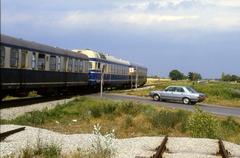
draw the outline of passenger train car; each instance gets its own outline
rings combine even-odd
[[[35,90],[40,94],[44,95],[50,93],[55,90],[59,93],[64,90],[77,88],[87,86],[88,84],[88,70],[89,64],[88,57],[85,55],[77,53],[67,50],[59,48],[49,46],[16,38],[5,35],[1,35],[1,56],[0,60],[1,82],[1,98],[8,94],[13,95],[27,93],[30,91]]]
[[[90,64],[89,71],[89,86],[94,87],[96,88],[100,86],[101,76],[102,73],[104,73],[104,80],[103,78],[104,83],[104,87],[123,87],[128,85],[129,83],[129,75],[128,77],[130,63],[129,62],[124,60],[118,59],[110,55],[90,50],[86,49],[88,50],[73,50],[73,51],[87,55],[89,59]]]

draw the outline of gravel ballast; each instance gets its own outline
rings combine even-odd
[[[26,128],[25,130],[7,137],[4,141],[0,142],[0,157],[8,156],[12,154],[17,155],[24,149],[28,147],[34,148],[40,139],[42,144],[55,144],[62,148],[61,154],[66,155],[76,152],[78,149],[85,150],[91,149],[93,141],[96,136],[93,134],[74,134],[68,135],[50,131],[49,130],[31,127],[25,126]],[[212,158],[218,157],[220,156],[215,154],[219,151],[217,140],[211,139],[196,138],[176,137],[169,137],[166,147],[167,149],[163,156],[164,157],[174,158],[183,157],[196,157],[203,158],[207,157]],[[115,153],[114,157],[119,158],[133,158],[137,156],[142,157],[149,157],[156,153],[155,152],[154,149],[158,147],[162,141],[164,137],[135,137],[137,138],[119,139],[113,139],[113,146]],[[229,151],[232,157],[240,157],[240,145],[238,145],[224,141],[225,148]],[[0,125],[0,132],[2,132],[21,127],[24,126],[12,125]]]
[[[68,99],[64,99],[52,101],[48,101],[48,102],[34,104],[25,106],[17,107],[13,107],[5,109],[0,109],[0,113],[1,119],[9,120],[14,119],[17,117],[22,115],[28,112],[35,111],[41,111],[45,109],[52,109],[59,105],[65,104],[77,98],[75,97]]]

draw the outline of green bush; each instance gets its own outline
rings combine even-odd
[[[178,120],[179,123],[181,123],[181,127],[180,125],[181,129],[179,129],[183,132],[186,132],[187,128],[187,123],[190,113],[190,112],[182,110],[178,110],[176,113]]]
[[[218,137],[219,123],[215,118],[208,114],[209,113],[204,112],[198,108],[196,108],[194,113],[190,116],[188,121],[187,124],[187,128],[192,136],[194,137],[209,138],[216,138]]]
[[[100,105],[91,105],[89,108],[91,112],[91,115],[96,118],[101,116],[103,111],[102,108],[102,106]]]
[[[240,124],[235,121],[232,117],[228,117],[227,119],[221,122],[221,127],[223,132],[227,134],[225,135],[231,135],[240,133]]]
[[[135,116],[141,112],[143,107],[142,105],[137,104],[133,102],[122,102],[118,108],[118,113],[122,113],[131,115]]]
[[[112,114],[116,111],[117,107],[117,102],[116,104],[110,103],[105,103],[107,104],[103,104],[103,110],[104,114]]]

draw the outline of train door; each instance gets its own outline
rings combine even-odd
[[[27,67],[28,62],[27,64],[28,55],[28,51],[26,50],[21,50],[21,54],[20,57],[21,55],[20,60],[21,58],[20,63],[20,80],[21,84],[20,82],[22,88],[25,89],[26,81],[26,76],[27,78],[26,73],[27,75],[26,71]]]

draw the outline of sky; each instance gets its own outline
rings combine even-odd
[[[86,48],[107,53],[126,60],[146,66],[148,69],[148,75],[157,75],[161,77],[167,77],[170,70],[177,69],[184,73],[193,72],[198,72],[205,78],[219,78],[222,72],[233,74],[240,75],[240,0],[70,0],[1,0],[1,33],[12,36],[45,44],[70,49],[84,49]]]

